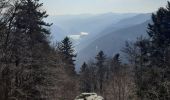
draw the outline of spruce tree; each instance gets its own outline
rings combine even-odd
[[[115,54],[115,56],[113,58],[113,63],[112,61],[113,66],[111,68],[112,73],[113,72],[117,72],[115,73],[119,72],[121,63],[120,60],[120,54]]]
[[[136,91],[137,90],[136,92],[138,96],[139,96],[141,100],[145,100],[143,99],[146,98],[147,93],[146,92],[149,86],[150,85],[146,85],[146,83],[150,81],[146,80],[146,77],[148,77],[148,70],[149,72],[148,68],[149,60],[149,55],[148,55],[150,51],[150,44],[148,39],[145,39],[141,37],[142,38],[139,38],[137,42],[134,44],[137,49],[138,54],[137,52],[135,59],[136,57],[134,69],[135,75],[135,82],[137,87]]]
[[[97,70],[98,84],[99,84],[98,88],[100,93],[104,92],[103,91],[104,77],[105,79],[104,75],[105,77],[105,65],[104,65],[106,57],[103,51],[101,51],[97,54],[96,59],[96,64]]]
[[[24,100],[24,99],[28,99],[39,100],[43,99],[42,96],[40,88],[36,88],[39,87],[43,87],[44,82],[46,78],[45,74],[46,68],[45,66],[41,65],[43,63],[44,59],[44,55],[46,51],[49,47],[47,39],[47,34],[48,36],[49,32],[46,28],[43,27],[48,27],[51,25],[49,24],[44,22],[43,19],[47,17],[46,12],[40,10],[43,4],[39,3],[39,0],[20,0],[15,3],[15,14],[12,22],[11,23],[12,29],[10,32],[9,41],[10,39],[10,47],[12,63],[16,64],[15,65],[15,70],[12,72],[16,75],[13,77],[15,81],[13,84],[14,90],[12,90],[11,97],[13,97]],[[21,90],[23,91],[18,91]]]
[[[58,48],[60,53],[64,56],[64,59],[62,60],[67,61],[65,62],[69,65],[68,66],[66,69],[70,75],[71,74],[74,75],[75,73],[75,64],[74,63],[76,55],[75,52],[73,45],[73,44],[70,39],[71,38],[66,37],[60,42],[62,43],[60,43]]]
[[[169,62],[170,40],[170,24],[169,26],[170,20],[170,2],[168,2],[168,4],[166,8],[160,7],[156,13],[152,14],[152,21],[153,22],[148,25],[148,32],[149,38],[147,39],[138,39],[138,40],[132,47],[128,45],[128,49],[126,49],[126,52],[131,55],[129,56],[132,58],[135,71],[135,81],[137,89],[137,93],[138,97],[142,100],[168,100],[170,99],[169,95],[170,95],[168,91],[169,91],[170,74],[169,73],[170,71]]]
[[[168,4],[166,8],[161,7],[155,14],[152,14],[152,21],[153,23],[148,25],[148,34],[150,38],[151,44],[150,59],[150,63],[151,65],[149,66],[150,68],[149,76],[151,81],[149,82],[150,86],[148,90],[149,91],[153,91],[148,93],[148,98],[152,99],[156,99],[157,98],[160,100],[166,100],[170,99],[168,90],[170,89],[169,86],[170,84],[168,84],[170,81],[169,73],[170,69],[168,61],[169,61],[168,53],[170,49],[170,11],[170,2],[168,2]]]
[[[86,71],[87,70],[87,66],[86,62],[84,62],[81,68],[80,74],[81,73],[82,73]]]
[[[88,65],[84,62],[81,68],[80,73],[80,91],[83,92],[92,92],[91,89],[90,85],[91,85],[89,81],[90,81],[89,70]]]

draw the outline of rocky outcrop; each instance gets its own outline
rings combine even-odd
[[[105,99],[101,96],[99,96],[95,93],[83,93],[81,94],[74,99],[77,100],[103,100]]]

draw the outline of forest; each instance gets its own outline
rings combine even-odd
[[[170,3],[169,1],[165,7],[160,7],[156,12],[151,15],[152,22],[148,24],[146,37],[142,36],[138,37],[135,42],[126,42],[124,48],[120,51],[126,56],[126,62],[122,60],[119,53],[116,54],[112,57],[110,57],[100,50],[94,59],[83,63],[79,72],[75,70],[75,59],[78,54],[76,54],[73,44],[69,37],[65,37],[62,41],[52,44],[50,40],[50,32],[49,28],[54,24],[43,21],[48,17],[47,11],[41,9],[44,5],[38,0],[0,0],[0,100],[74,100],[76,96],[84,92],[91,93],[96,93],[102,96],[106,100],[170,100]],[[115,43],[108,43],[113,45]]]

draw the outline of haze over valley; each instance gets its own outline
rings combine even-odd
[[[97,14],[89,14],[71,15],[67,15],[49,16],[47,20],[48,22],[52,22],[53,24],[50,29],[52,33],[52,42],[61,41],[64,37],[68,36],[72,41],[74,45],[77,55],[76,66],[79,68],[84,61],[87,61],[92,58],[101,50],[102,50],[110,57],[117,53],[121,53],[120,51],[123,47],[125,45],[125,41],[133,41],[137,39],[135,38],[142,36],[146,36],[146,32],[147,26],[150,21],[151,17],[151,13],[113,13],[109,12],[111,13]]]

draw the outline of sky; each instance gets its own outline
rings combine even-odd
[[[40,0],[40,2],[44,3],[44,5],[43,9],[45,9],[49,15],[62,15],[79,14],[91,14],[106,13],[110,12],[119,13],[150,13],[155,11],[160,7],[165,7],[167,3],[167,1],[170,1],[170,0]]]

